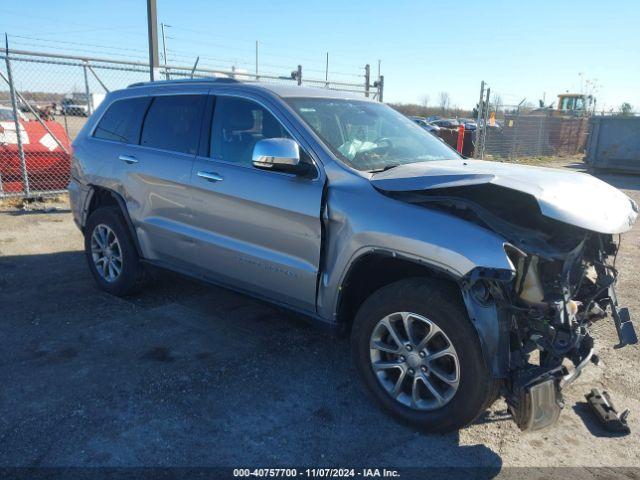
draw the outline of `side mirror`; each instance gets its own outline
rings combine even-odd
[[[300,173],[305,165],[300,163],[300,153],[298,144],[293,140],[286,138],[269,138],[258,141],[254,147],[252,157],[252,163],[257,168],[294,173]]]

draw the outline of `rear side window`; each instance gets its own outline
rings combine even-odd
[[[137,144],[138,142],[142,120],[150,99],[147,97],[139,97],[126,99],[116,101],[109,107],[99,122],[94,132],[94,138],[133,144]]]
[[[173,96],[159,96],[154,98],[145,118],[140,143],[143,146],[189,154],[196,154],[200,130],[202,113],[206,98],[204,95],[177,95]]]

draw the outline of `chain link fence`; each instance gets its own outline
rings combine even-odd
[[[109,91],[125,88],[132,83],[149,81],[149,65],[142,62],[122,61],[100,58],[90,58],[26,51],[10,50],[0,54],[0,198],[15,197],[27,198],[62,193],[66,190],[70,178],[71,144],[91,114]],[[250,73],[240,69],[222,70],[199,68],[195,66],[161,65],[155,78],[166,79],[228,77],[248,82],[275,83],[316,87],[351,92],[382,101],[383,91],[383,77],[372,83],[367,65],[361,84],[305,78],[302,65],[281,76]]]
[[[532,157],[571,156],[584,153],[589,132],[588,117],[563,117],[552,111],[536,111],[522,112],[515,108],[495,113],[485,124],[481,122],[480,158],[495,160],[507,159],[511,160],[526,157]]]
[[[490,89],[485,90],[483,81],[479,103],[476,112],[475,124],[477,129],[474,136],[474,157],[491,160],[515,160],[525,158],[571,156],[585,153],[590,129],[589,124],[589,110],[560,110],[548,107],[535,108],[522,102],[517,105],[504,105],[491,98]]]

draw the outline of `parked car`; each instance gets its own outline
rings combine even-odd
[[[415,123],[427,131],[431,133],[437,134],[437,133],[440,129],[441,128],[437,126],[429,123],[423,118],[421,117],[408,117]]]
[[[89,116],[89,108],[87,103],[81,103],[70,100],[68,101],[63,101],[61,105],[61,114],[68,116]]]
[[[473,131],[477,129],[477,125],[476,121],[472,119],[462,118],[458,118],[457,120],[459,124],[463,124],[465,128],[465,130],[468,130]]]
[[[61,114],[69,116],[88,116],[91,111],[95,110],[104,99],[105,95],[101,93],[90,93],[88,98],[91,105],[91,109],[89,108],[89,104],[87,100],[87,96],[84,94],[80,94],[74,93],[71,97],[63,99],[61,103]]]
[[[441,128],[444,128],[457,129],[460,124],[457,119],[453,119],[451,118],[449,119],[438,119],[431,122],[430,123],[437,126]]]
[[[0,106],[0,122],[14,121],[13,108],[1,105]],[[27,121],[27,117],[19,110],[17,112],[20,121]]]
[[[243,83],[228,79],[141,83],[109,94],[74,141],[70,198],[74,219],[84,235],[87,264],[99,288],[117,296],[133,294],[143,286],[147,264],[170,269],[282,305],[351,338],[353,360],[367,392],[387,413],[425,431],[452,431],[472,422],[499,396],[504,396],[515,420],[522,429],[538,429],[554,423],[560,413],[562,392],[594,357],[591,327],[609,307],[622,322],[620,344],[633,342],[633,325],[615,300],[613,287],[618,272],[612,265],[618,235],[629,230],[637,217],[637,205],[620,191],[591,176],[568,171],[466,159],[412,121],[383,104],[341,92],[292,86]]]

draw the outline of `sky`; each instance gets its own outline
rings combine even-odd
[[[554,102],[558,93],[579,92],[595,85],[598,108],[617,110],[621,102],[628,102],[640,112],[640,43],[637,38],[640,21],[640,1],[634,0],[439,1],[281,0],[208,1],[202,0],[157,0],[158,22],[167,23],[167,56],[170,63],[191,65],[199,55],[201,66],[230,69],[231,65],[255,71],[255,41],[259,41],[259,72],[287,75],[301,63],[304,77],[324,78],[325,60],[329,53],[329,80],[360,83],[367,62],[376,76],[379,59],[385,80],[385,101],[391,102],[439,104],[440,91],[449,93],[451,106],[470,110],[477,102],[481,80],[485,80],[506,106],[525,100],[536,104],[544,95],[547,103]],[[7,32],[12,48],[145,61],[148,57],[146,0],[4,1],[0,3],[0,32]]]

